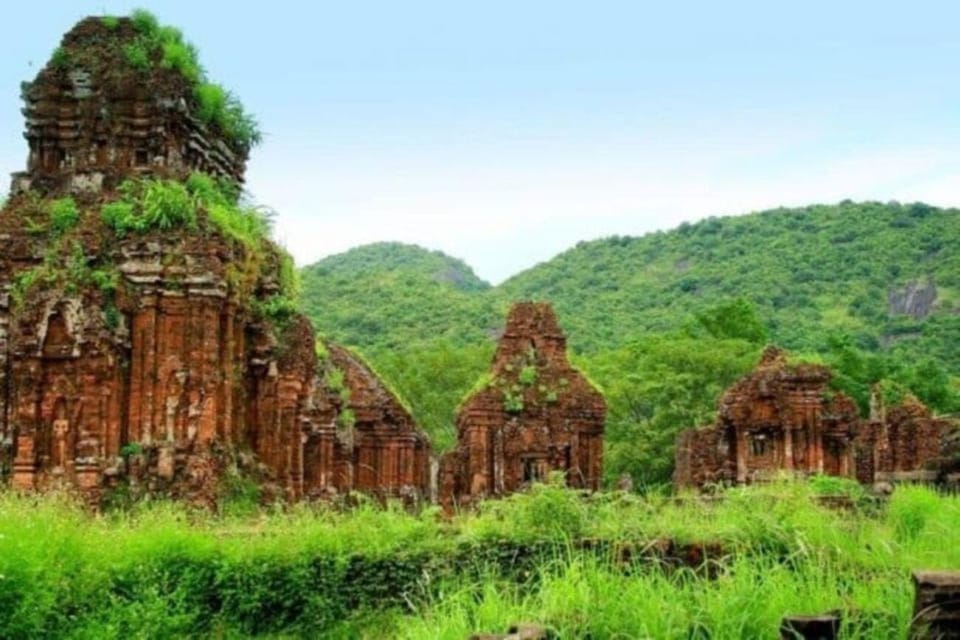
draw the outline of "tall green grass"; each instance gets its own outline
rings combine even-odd
[[[706,580],[686,568],[672,573],[656,570],[616,571],[594,559],[572,558],[567,562],[544,566],[534,589],[524,589],[491,575],[484,581],[459,584],[423,606],[418,615],[401,618],[393,635],[399,638],[463,638],[474,632],[503,632],[510,622],[527,621],[543,624],[565,638],[774,638],[785,613],[807,614],[839,608],[847,609],[844,632],[846,638],[894,638],[904,636],[911,616],[912,595],[909,580],[893,576],[888,579],[859,579],[814,565],[792,566],[761,557],[735,560],[717,580]]]
[[[535,621],[557,630],[564,637],[623,638],[774,637],[783,615],[843,610],[847,635],[854,638],[905,637],[912,609],[911,569],[960,569],[960,499],[924,487],[900,486],[886,506],[866,503],[854,511],[831,510],[820,504],[810,483],[781,483],[727,491],[720,501],[693,496],[655,497],[609,494],[589,497],[555,486],[543,486],[447,520],[431,509],[415,514],[365,501],[346,511],[306,505],[269,509],[241,517],[218,517],[166,502],[140,504],[131,511],[92,515],[63,495],[31,496],[0,494],[0,637],[159,637],[209,635],[237,637],[276,634],[348,637],[462,638],[476,631],[501,632],[512,622]],[[666,565],[658,557],[640,554],[625,562],[600,547],[583,547],[581,540],[629,541],[639,548],[659,541],[718,543],[722,551],[712,572]]]

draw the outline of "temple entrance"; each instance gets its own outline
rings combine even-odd
[[[782,436],[769,430],[747,433],[745,440],[746,454],[745,460],[747,477],[751,480],[766,480],[781,467],[783,456],[783,444]]]
[[[824,438],[823,457],[823,473],[830,475],[835,475],[839,476],[846,475],[847,471],[846,458],[847,458],[848,448],[845,443],[834,438]]]
[[[547,461],[544,457],[536,456],[538,457],[525,457],[523,460],[523,480],[524,484],[531,484],[535,482],[542,482],[546,481],[549,471],[549,465]]]

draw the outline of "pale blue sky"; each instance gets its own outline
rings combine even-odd
[[[278,209],[278,235],[302,265],[362,243],[383,240],[414,242],[464,258],[484,277],[495,282],[584,240],[611,234],[639,234],[707,216],[849,198],[960,204],[960,2],[560,2],[274,2],[264,3],[61,1],[37,0],[5,6],[0,55],[0,173],[22,169],[25,156],[18,82],[33,77],[63,33],[84,14],[127,13],[136,5],[147,8],[195,41],[211,77],[233,89],[262,123],[266,141],[252,155],[247,185],[258,201]]]

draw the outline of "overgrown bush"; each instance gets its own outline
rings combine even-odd
[[[187,80],[192,87],[198,115],[201,120],[216,127],[232,142],[244,149],[248,149],[258,144],[262,137],[256,120],[246,112],[239,100],[223,87],[208,80],[199,60],[198,52],[195,46],[185,41],[180,30],[169,26],[161,26],[158,20],[146,10],[138,9],[131,14],[131,18],[140,36],[124,50],[127,60],[135,69],[148,69],[153,63],[153,52],[157,52],[157,57],[162,68],[175,70]]]
[[[856,499],[862,498],[866,496],[866,492],[863,486],[854,479],[828,475],[819,474],[811,477],[809,481],[811,487],[816,493],[826,496],[845,496]]]
[[[132,67],[140,71],[148,70],[151,65],[150,54],[144,42],[138,40],[133,42],[129,43],[124,46],[124,56],[128,64]]]
[[[197,215],[196,204],[186,187],[181,183],[173,181],[148,180],[143,183],[143,189],[139,195],[138,201],[140,205],[143,218],[143,224],[148,228],[167,230],[177,227],[184,227],[188,229],[197,228]]]
[[[49,205],[51,227],[55,234],[61,234],[69,230],[75,226],[79,220],[80,215],[75,201],[69,197],[53,200]]]
[[[229,517],[244,517],[253,515],[257,512],[260,505],[261,495],[260,487],[254,479],[240,472],[236,467],[231,467],[221,482],[217,505],[219,513]]]
[[[166,230],[176,227],[197,229],[200,210],[204,211],[215,227],[229,239],[239,242],[249,251],[262,251],[262,245],[269,239],[270,227],[269,215],[261,209],[241,204],[235,186],[215,179],[204,173],[193,173],[185,182],[157,179],[127,180],[118,189],[120,198],[101,207],[101,217],[104,223],[121,235],[131,232],[144,232],[154,229]]]
[[[904,541],[915,540],[923,534],[929,522],[936,520],[938,515],[938,510],[942,508],[942,502],[936,494],[924,487],[901,486],[897,490],[888,510],[888,518],[893,527],[897,539]]]
[[[129,232],[143,232],[153,229],[167,230],[181,226],[190,229],[197,228],[197,202],[184,184],[170,180],[148,179],[146,180],[128,180],[120,186],[121,199],[104,205],[101,209],[101,219],[119,235],[123,235]]]

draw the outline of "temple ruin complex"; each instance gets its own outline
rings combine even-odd
[[[779,472],[794,472],[805,475],[822,474],[854,478],[867,485],[882,480],[925,479],[932,473],[926,468],[938,462],[949,422],[934,418],[928,409],[912,397],[905,397],[896,405],[887,407],[875,396],[873,416],[861,420],[856,403],[850,397],[829,388],[831,372],[822,365],[789,362],[785,352],[770,346],[764,353],[756,369],[725,392],[719,401],[716,421],[712,426],[681,432],[677,439],[674,482],[679,487],[702,487],[712,484],[744,484],[772,477]]]

